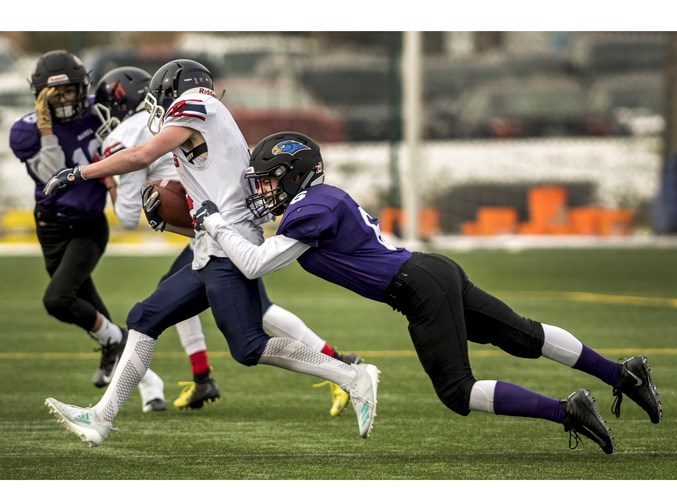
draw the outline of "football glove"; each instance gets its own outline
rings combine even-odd
[[[36,124],[39,131],[52,130],[52,118],[50,109],[48,99],[58,92],[55,87],[44,87],[39,93],[35,101],[35,109],[37,117],[37,122]]]
[[[201,207],[196,211],[194,219],[195,221],[195,230],[198,231],[204,230],[204,220],[209,216],[216,213],[219,213],[218,207],[212,202],[208,200],[203,202]]]
[[[158,212],[161,204],[158,191],[154,191],[153,183],[145,182],[141,189],[141,194],[143,205],[143,209],[150,227],[155,231],[164,232],[167,223],[161,218]]]
[[[86,180],[86,178],[81,174],[82,166],[77,166],[73,168],[64,168],[56,172],[47,182],[43,190],[46,195],[50,195],[59,190]]]

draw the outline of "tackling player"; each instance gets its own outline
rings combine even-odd
[[[601,356],[563,329],[519,316],[503,302],[475,286],[456,262],[443,255],[414,252],[392,246],[382,238],[377,221],[367,214],[345,191],[324,183],[324,165],[319,146],[307,136],[296,132],[283,132],[266,137],[254,148],[245,179],[255,184],[256,193],[246,198],[247,207],[260,219],[268,215],[283,215],[275,236],[258,245],[242,238],[223,217],[227,212],[208,200],[196,212],[196,225],[206,230],[247,277],[254,279],[281,268],[296,260],[307,271],[371,299],[389,304],[409,319],[409,332],[419,358],[441,401],[454,412],[466,416],[472,411],[490,412],[499,415],[541,418],[562,424],[574,439],[573,447],[578,446],[578,434],[589,437],[609,455],[614,451],[614,439],[588,391],[580,388],[561,401],[504,381],[475,379],[469,362],[467,342],[490,343],[517,357],[530,358],[545,357],[594,376],[611,386],[617,398],[614,413],[620,416],[620,402],[624,393],[646,411],[653,423],[659,423],[662,413],[658,393],[651,379],[646,358],[638,355],[619,364]]]

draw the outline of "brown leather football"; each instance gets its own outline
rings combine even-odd
[[[167,224],[171,224],[178,227],[185,227],[192,228],[192,216],[190,215],[186,191],[183,185],[178,180],[164,179],[156,179],[150,181],[154,188],[159,194],[160,205],[158,211],[159,215]]]

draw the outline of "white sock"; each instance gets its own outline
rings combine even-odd
[[[353,382],[359,373],[355,366],[346,364],[311,348],[297,340],[279,337],[271,337],[258,363],[272,365],[285,369],[316,376],[337,384],[343,388]]]
[[[157,399],[164,400],[164,383],[160,376],[155,373],[152,369],[148,368],[145,374],[141,380],[138,386],[141,397],[142,405],[145,405],[152,400]]]
[[[494,393],[497,380],[481,380],[475,382],[472,388],[470,396],[469,407],[470,411],[480,411],[490,413],[494,413]]]
[[[134,330],[130,330],[126,345],[112,379],[105,393],[98,403],[93,407],[98,417],[107,422],[111,422],[117,414],[122,406],[129,398],[134,390],[146,373],[149,367],[156,341],[152,338]]]
[[[101,344],[105,345],[112,344],[119,343],[122,339],[122,332],[120,327],[116,325],[111,322],[102,314],[100,314],[101,318],[103,319],[102,324],[98,331],[94,332],[90,331],[90,334],[98,340]]]
[[[176,324],[177,331],[182,345],[187,356],[190,356],[200,351],[206,351],[207,348],[199,316],[195,316]]]
[[[565,330],[548,324],[542,324],[544,332],[544,344],[542,348],[542,356],[571,367],[576,363],[582,351],[583,344],[571,334]]]
[[[313,349],[319,351],[323,348],[326,342],[314,333],[299,317],[285,309],[274,304],[273,303],[263,315],[263,326],[269,335],[277,337],[284,337],[298,340]]]

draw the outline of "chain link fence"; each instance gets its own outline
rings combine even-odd
[[[661,188],[669,148],[665,148],[667,88],[665,81],[670,65],[669,33],[635,32],[424,32],[422,68],[423,142],[415,166],[420,199],[422,238],[437,234],[485,235],[506,234],[565,234],[622,235],[652,231],[652,207]],[[241,33],[99,33],[91,46],[84,32],[63,39],[74,45],[93,75],[93,85],[106,70],[123,65],[140,66],[152,73],[166,61],[184,56],[200,60],[213,71],[217,90],[226,90],[222,101],[230,108],[252,147],[265,135],[282,129],[305,132],[322,144],[329,182],[347,188],[370,213],[380,216],[383,229],[398,234],[402,222],[398,175],[404,149],[402,141],[402,32],[328,33],[313,32],[280,35]],[[32,206],[32,183],[7,147],[10,113],[32,109],[25,104],[6,110],[1,124],[6,135],[0,147],[0,212]],[[6,75],[25,79],[38,55],[27,55],[28,61],[15,65],[25,71]],[[29,92],[27,84],[10,93]],[[25,36],[13,42],[29,43]]]

